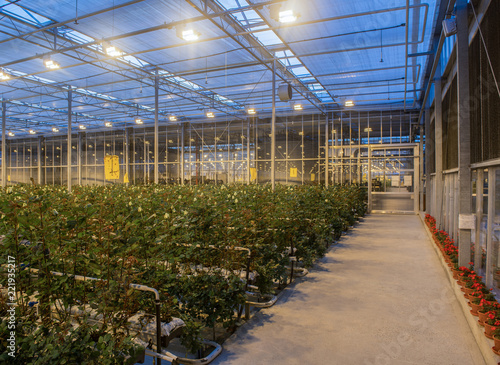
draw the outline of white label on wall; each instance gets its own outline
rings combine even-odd
[[[404,178],[404,186],[409,187],[411,187],[413,185],[412,176],[410,175],[405,175]]]
[[[400,176],[392,176],[391,179],[391,186],[394,187],[399,187],[400,185]]]
[[[476,216],[471,214],[459,214],[459,229],[470,230],[475,229],[475,226]]]

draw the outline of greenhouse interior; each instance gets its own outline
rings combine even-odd
[[[349,364],[500,364],[500,170],[500,25],[500,2],[489,0],[43,0],[0,0],[0,96],[1,100],[0,285],[0,360],[10,364]]]

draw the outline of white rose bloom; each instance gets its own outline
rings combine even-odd
[[[164,218],[167,219],[169,218],[169,214],[167,213],[165,213]]]

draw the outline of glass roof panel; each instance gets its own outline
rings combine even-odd
[[[432,50],[431,37],[437,24],[432,24],[440,4],[435,0],[411,4],[406,25],[406,2],[399,0],[391,2],[370,1],[316,0],[305,1],[293,0],[272,2],[265,0],[219,0],[208,2],[183,0],[150,0],[129,4],[131,0],[116,0],[112,3],[100,0],[78,1],[78,25],[74,21],[76,10],[74,0],[22,0],[16,4],[0,0],[0,11],[8,15],[0,19],[0,40],[2,44],[0,61],[13,80],[0,82],[0,93],[9,99],[23,101],[35,107],[40,94],[45,94],[43,112],[48,114],[50,107],[65,109],[65,85],[73,85],[75,102],[87,113],[99,118],[116,114],[116,120],[130,120],[127,109],[137,107],[146,115],[154,108],[154,75],[159,72],[161,110],[173,110],[202,118],[204,108],[213,105],[228,112],[231,117],[244,105],[251,101],[267,112],[271,109],[271,62],[273,55],[279,58],[278,82],[290,82],[295,90],[293,98],[306,104],[342,103],[341,98],[352,97],[356,104],[398,104],[405,99],[413,106],[414,99],[421,97],[429,56],[410,57],[406,66],[405,33],[408,29],[408,53],[424,53]],[[280,24],[272,5],[292,5],[301,16],[294,23]],[[179,36],[178,28],[188,23],[201,34],[198,41],[188,42]],[[102,50],[101,42],[108,39],[123,53],[118,57],[108,57]],[[48,55],[62,66],[59,70],[47,70],[41,60]],[[451,37],[444,47],[443,62],[447,60],[454,43]],[[41,26],[62,23],[56,30],[52,28],[40,30]],[[15,118],[33,120],[32,116],[18,113]],[[217,15],[222,11],[231,17]]]
[[[273,31],[269,30],[270,31],[264,31],[255,33],[255,36],[263,45],[268,46],[282,44],[282,42],[277,35]]]
[[[21,7],[14,3],[4,5],[0,9],[0,13],[3,13],[24,21],[36,26],[43,26],[52,23],[50,19]]]

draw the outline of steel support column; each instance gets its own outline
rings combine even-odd
[[[184,122],[182,123],[181,132],[181,154],[179,163],[180,163],[181,180],[179,184],[184,185],[185,175],[184,167],[185,165],[184,161],[185,157],[184,155],[185,145],[185,129],[186,123]]]
[[[470,101],[469,78],[469,37],[468,14],[468,0],[457,0],[456,5],[457,31],[457,65],[458,99],[458,165],[459,169],[458,176],[458,180],[459,188],[458,192],[459,204],[459,214],[468,215],[472,213],[472,205],[471,203],[472,197],[470,161]],[[470,262],[471,250],[471,230],[459,229],[459,266],[465,266]]]
[[[368,184],[368,211],[366,212],[370,213],[372,209],[373,199],[372,195],[372,191],[373,187],[372,186],[372,148],[370,144],[368,147],[368,178],[367,176]],[[342,166],[341,164],[341,168],[342,170]]]
[[[131,175],[130,177],[130,158],[129,153],[130,155],[130,132],[131,128],[130,127],[125,129],[125,135],[124,148],[125,168],[125,175],[130,182]],[[129,184],[129,182],[126,182],[127,187]]]
[[[43,185],[42,176],[42,161],[43,163],[42,154],[43,138],[42,136],[38,136],[37,143],[37,181],[39,185]]]
[[[487,230],[486,255],[487,254],[485,273],[485,282],[488,289],[494,286],[493,277],[493,272],[495,267],[493,253],[493,247],[495,243],[495,238],[493,237],[494,231],[496,211],[495,213],[496,206],[493,203],[496,196],[495,169],[489,167],[488,172],[488,207]],[[459,246],[462,247],[462,230],[460,230],[460,237]],[[465,231],[469,233],[467,235],[470,245],[470,231]],[[460,180],[459,182],[459,191],[461,187]],[[459,261],[462,259],[459,252]],[[481,252],[477,246],[477,252]],[[462,198],[459,203],[462,204]],[[459,180],[460,178],[460,170],[459,172]]]
[[[431,120],[430,114],[430,110],[428,107],[425,111],[425,212],[429,214],[431,213],[431,194],[432,196],[431,187],[430,164],[430,152],[429,145],[434,142],[430,140],[430,118]]]
[[[78,185],[82,186],[82,149],[83,143],[82,145],[83,132],[79,132],[81,133],[78,133],[78,137],[77,156],[77,173]]]
[[[67,145],[67,187],[69,192],[71,192],[72,186],[72,176],[71,172],[72,172],[71,166],[72,158],[72,94],[73,92],[72,87],[69,87],[68,92],[68,109],[67,118],[68,122]]]
[[[6,187],[7,175],[7,161],[6,142],[7,144],[6,135],[6,101],[2,100],[2,139],[1,144],[2,142],[1,150],[2,156],[2,176],[1,174],[2,182],[2,187]]]
[[[439,67],[436,74],[440,76],[435,79],[435,159],[435,180],[436,178],[435,187],[435,201],[432,203],[435,204],[435,217],[437,226],[442,228],[444,222],[442,222],[443,208],[443,145],[442,122],[442,88],[441,71]]]
[[[154,83],[155,89],[155,110],[154,117],[155,117],[154,124],[154,154],[153,152],[154,160],[154,183],[158,185],[159,179],[159,173],[158,169],[159,165],[159,125],[158,127],[159,121],[159,77],[158,72],[156,72],[155,79],[155,85]]]
[[[424,159],[423,148],[424,130],[424,126],[421,122],[419,130],[420,131],[419,140],[419,170],[419,174],[418,178],[420,186],[419,203],[419,211],[424,211]]]
[[[247,148],[247,184],[249,185],[251,182],[251,174],[250,170],[251,166],[251,160],[250,141],[250,122],[251,118],[250,117],[247,123]],[[216,153],[215,156],[217,156]]]
[[[273,62],[272,86],[272,109],[271,132],[271,178],[272,190],[275,191],[275,157],[276,137],[275,133],[276,111],[276,97],[275,99],[276,93],[276,59],[274,59]]]
[[[329,186],[329,115],[330,114],[326,113],[325,130],[325,187],[328,188]]]
[[[484,187],[483,183],[484,179],[484,169],[482,168],[477,169],[476,182],[476,215],[475,238],[475,245],[477,248],[477,252],[482,252],[481,243],[481,226],[483,211],[483,197]],[[475,255],[474,260],[474,266],[477,271],[482,267],[482,255]]]

